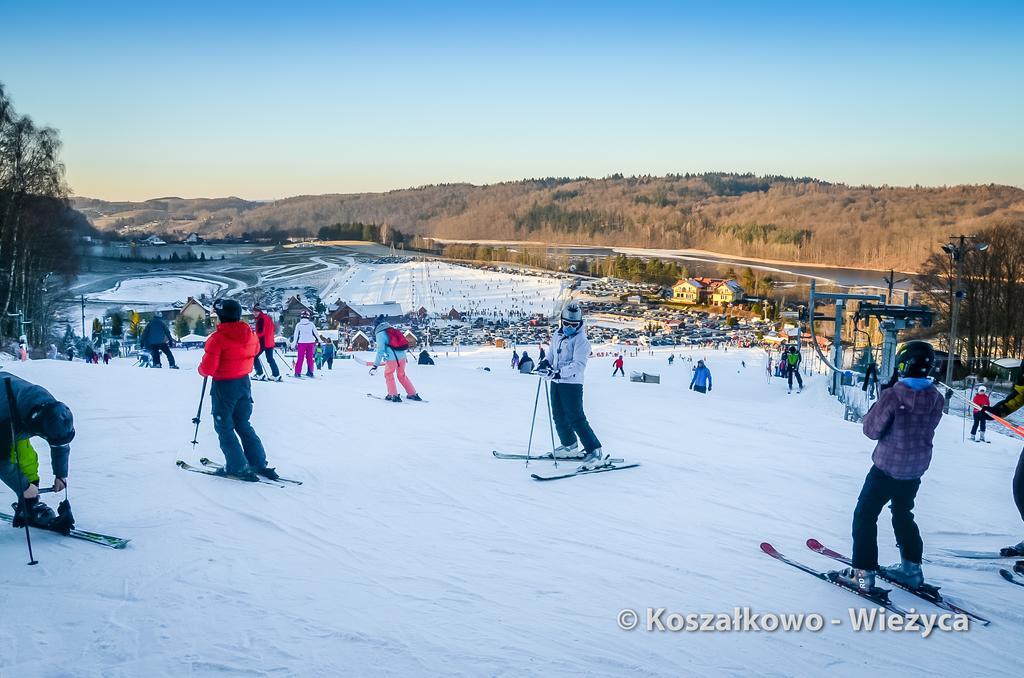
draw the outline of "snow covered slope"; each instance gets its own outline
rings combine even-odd
[[[938,548],[994,548],[1022,537],[1008,487],[1020,444],[998,435],[992,445],[963,444],[959,421],[945,420],[938,433],[935,462],[925,478],[916,510],[926,543],[925,573],[946,592],[994,620],[967,633],[853,633],[848,624],[814,633],[653,633],[619,630],[615,617],[622,608],[666,607],[669,612],[728,612],[746,605],[759,612],[816,612],[844,619],[858,598],[769,559],[757,549],[763,539],[816,568],[832,563],[802,547],[807,536],[848,552],[851,513],[872,449],[855,424],[844,423],[817,376],[802,395],[787,395],[780,379],[767,385],[757,352],[707,352],[716,387],[707,397],[688,391],[689,364],[627,358],[626,368],[662,374],[659,386],[611,378],[611,358],[595,358],[588,371],[586,407],[606,450],[643,465],[636,469],[549,483],[532,482],[529,473],[550,470],[551,463],[495,461],[490,450],[524,451],[537,382],[508,369],[509,352],[487,349],[439,358],[435,367],[410,366],[410,375],[429,403],[390,404],[364,395],[383,392],[383,381],[353,361],[339,361],[318,380],[255,384],[255,425],[281,473],[306,480],[302,487],[255,486],[182,472],[173,461],[220,456],[206,403],[197,450],[189,444],[201,380],[193,370],[200,354],[178,351],[181,371],[43,361],[9,365],[11,371],[51,388],[75,410],[78,437],[73,447],[70,495],[81,527],[133,538],[126,551],[113,551],[39,532],[33,535],[39,566],[27,568],[23,532],[1,528],[0,676],[146,676],[219,675],[472,676],[889,675],[1008,674],[1018,671],[1024,590],[1001,581],[992,563],[941,557]],[[898,558],[884,514],[879,529],[883,561]],[[904,607],[940,611],[898,590],[892,598]],[[550,446],[548,427],[539,421],[534,449]]]
[[[534,313],[552,314],[562,298],[563,282],[554,278],[501,273],[438,262],[431,261],[397,264],[358,265],[340,272],[322,289],[321,296],[331,304],[338,299],[357,304],[375,304],[393,301],[400,303],[405,313],[423,307],[431,313],[444,313],[453,308],[476,316],[509,317],[510,312],[528,316]]]

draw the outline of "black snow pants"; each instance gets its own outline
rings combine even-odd
[[[237,379],[214,381],[210,390],[214,425],[225,460],[227,473],[237,474],[250,469],[257,470],[265,468],[267,464],[265,451],[261,441],[250,422],[253,406],[250,378],[247,376]]]
[[[916,495],[920,486],[920,479],[910,480],[895,479],[873,465],[866,478],[859,496],[853,519],[853,567],[873,571],[878,570],[877,521],[884,506],[889,502],[892,515],[892,524],[902,559],[921,564],[923,552],[923,543],[912,512]]]
[[[583,384],[564,384],[553,381],[551,385],[551,402],[553,418],[557,434],[562,445],[569,446],[579,441],[580,445],[589,452],[602,446],[588,422],[583,409]]]

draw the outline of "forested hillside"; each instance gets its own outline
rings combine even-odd
[[[323,225],[354,222],[388,224],[408,233],[463,239],[523,239],[552,242],[704,249],[748,256],[856,266],[914,269],[951,233],[999,225],[1024,226],[1024,189],[994,185],[941,187],[853,187],[804,178],[712,173],[657,177],[555,178],[517,181],[484,186],[448,184],[370,194],[301,196],[260,204],[233,199],[223,206],[182,200],[179,212],[169,199],[131,205],[135,228],[170,234],[195,231],[212,237],[273,230],[312,235]],[[118,210],[106,210],[100,228],[117,228]],[[139,212],[154,202],[167,209],[164,221],[154,220],[152,211]],[[92,200],[90,213],[103,209]]]

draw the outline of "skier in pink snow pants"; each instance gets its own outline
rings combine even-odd
[[[398,392],[396,381],[400,382],[406,393],[409,400],[418,401],[422,400],[411,381],[406,374],[405,369],[407,362],[406,356],[407,352],[405,348],[398,348],[394,346],[401,336],[400,332],[391,327],[389,323],[380,320],[375,328],[377,351],[373,366],[373,371],[383,362],[385,366],[385,379],[388,393],[386,400],[394,402],[402,402]],[[401,339],[402,343],[408,344]]]
[[[293,339],[297,349],[297,356],[294,377],[301,377],[303,361],[306,361],[307,368],[306,377],[314,377],[314,361],[315,345],[319,342],[316,329],[310,318],[309,312],[304,311],[294,330]]]

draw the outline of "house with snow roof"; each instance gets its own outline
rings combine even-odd
[[[339,300],[329,317],[332,322],[339,325],[360,326],[372,325],[376,319],[382,315],[387,322],[401,322],[404,318],[401,306],[396,302],[387,302],[380,304],[356,304],[344,302]]]

